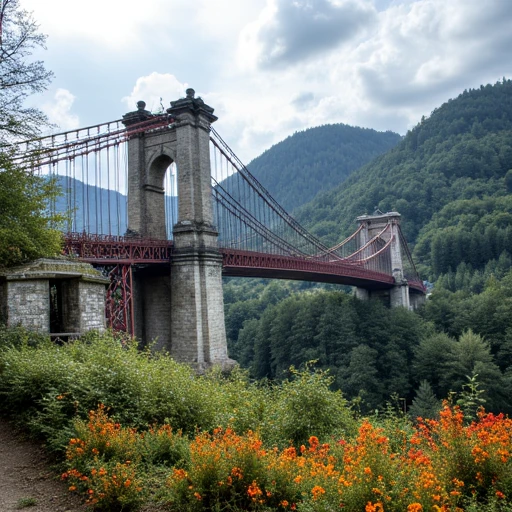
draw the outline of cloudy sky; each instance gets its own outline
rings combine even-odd
[[[23,7],[31,11],[48,37],[47,50],[37,55],[55,75],[51,88],[34,100],[64,130],[118,119],[143,98],[150,110],[158,111],[161,101],[167,109],[170,101],[183,96],[186,88],[191,86],[218,114],[217,130],[245,163],[272,145],[298,130],[329,123],[340,123],[404,133],[437,106],[466,89],[512,77],[512,0],[84,0],[20,0]]]

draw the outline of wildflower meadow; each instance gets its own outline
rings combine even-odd
[[[474,417],[467,416],[459,406],[445,401],[437,419],[410,419],[398,412],[359,418],[339,392],[330,392],[330,375],[310,370],[292,371],[291,379],[277,386],[250,383],[243,373],[197,375],[163,355],[154,356],[110,335],[95,335],[60,347],[22,332],[8,333],[0,332],[0,407],[3,414],[14,417],[62,458],[62,477],[71,492],[80,494],[92,510],[113,511],[137,510],[151,505],[170,512],[221,511],[282,511],[329,512],[335,510],[373,512],[507,511],[512,509],[512,421],[504,415],[489,413],[480,408]]]

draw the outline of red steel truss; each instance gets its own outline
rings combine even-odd
[[[68,233],[65,238],[65,254],[75,257],[105,269],[111,280],[107,293],[106,315],[108,325],[114,329],[134,333],[134,326],[132,284],[132,269],[135,264],[162,264],[169,263],[172,257],[173,241],[139,239],[135,238]],[[390,288],[394,282],[394,276],[364,267],[364,262],[335,261],[325,262],[313,259],[269,254],[225,248],[220,248],[223,258],[223,274],[227,276],[278,278],[324,282],[374,288]],[[422,282],[410,281],[408,286],[425,294],[425,289]]]
[[[65,237],[65,254],[79,258],[92,264],[126,264],[131,265],[139,263],[161,263],[171,260],[172,241],[162,240],[151,240],[135,238],[104,235],[99,235],[79,233],[67,233]]]
[[[376,287],[390,287],[394,282],[393,276],[380,272],[367,269],[355,262],[342,262],[338,261],[328,262],[289,256],[285,256],[223,248],[221,251],[223,255],[223,274],[231,276],[246,276],[261,277],[284,278],[300,280],[307,280],[352,285],[367,285],[372,284]]]
[[[127,332],[134,335],[134,322],[133,305],[132,282],[132,266],[128,264],[119,264],[112,267],[108,274],[111,280],[106,295],[106,312],[107,326],[115,330]]]

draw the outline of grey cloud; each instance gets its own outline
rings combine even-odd
[[[260,66],[268,68],[285,66],[297,63],[320,52],[331,49],[343,42],[350,40],[362,29],[370,25],[376,18],[376,12],[372,6],[358,0],[348,0],[342,3],[334,3],[328,0],[276,0],[277,11],[273,20],[268,24],[259,28],[258,39],[262,46],[259,62]]]
[[[301,109],[312,106],[315,102],[315,97],[313,93],[311,92],[304,92],[295,97],[291,100],[291,104],[293,105],[297,108]]]
[[[468,87],[477,87],[488,82],[493,83],[504,76],[508,78],[512,75],[512,59],[509,52],[512,47],[512,2],[496,0],[487,3],[469,4],[465,0],[459,2],[460,16],[456,20],[440,19],[439,31],[419,30],[411,40],[404,39],[391,41],[382,40],[382,45],[391,44],[395,50],[395,58],[387,63],[365,64],[359,67],[358,76],[366,97],[382,107],[414,107],[422,104],[443,101],[458,94]],[[439,74],[434,73],[428,78],[418,83],[416,75],[421,66],[432,59],[439,59]],[[420,46],[415,45],[419,41],[423,41]],[[380,48],[376,45],[376,52]]]

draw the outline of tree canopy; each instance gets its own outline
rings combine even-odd
[[[14,165],[7,154],[0,152],[0,267],[11,266],[41,257],[54,256],[60,252],[62,235],[57,229],[60,216],[52,214],[47,208],[48,203],[55,197],[58,191],[53,182],[45,177],[35,175]]]
[[[39,47],[44,47],[46,37],[38,32],[38,26],[29,13],[21,8],[18,0],[0,0],[0,267],[11,266],[44,256],[53,256],[61,251],[61,234],[57,229],[61,216],[52,213],[47,206],[56,199],[58,192],[55,181],[47,177],[39,176],[13,163],[10,142],[36,135],[41,127],[48,124],[46,116],[38,109],[25,105],[28,95],[45,90],[53,74],[45,69],[42,61],[29,61],[33,50]]]
[[[31,14],[20,7],[19,0],[0,0],[0,147],[13,139],[30,137],[36,135],[41,126],[48,125],[48,121],[43,112],[36,108],[25,105],[28,95],[44,91],[49,83],[53,74],[45,69],[43,62],[36,60],[31,62],[29,59],[35,49],[45,47],[46,36],[40,33],[38,24],[33,19]]]

